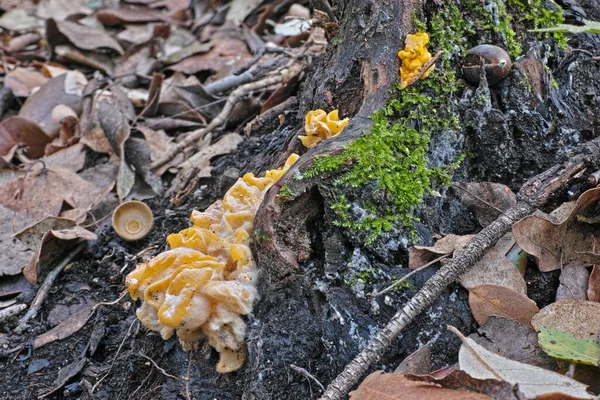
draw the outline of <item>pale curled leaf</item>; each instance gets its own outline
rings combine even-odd
[[[460,369],[477,379],[499,379],[504,380],[514,385],[518,384],[519,390],[529,398],[533,398],[548,393],[558,392],[584,399],[593,399],[594,397],[586,391],[587,386],[570,378],[560,374],[537,367],[504,358],[487,350],[471,339],[464,337],[455,327],[448,327],[463,341],[459,353],[459,361]]]

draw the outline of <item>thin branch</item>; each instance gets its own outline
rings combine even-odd
[[[345,368],[329,385],[321,400],[340,400],[346,397],[351,388],[358,383],[360,379],[373,363],[377,362],[402,330],[418,315],[430,306],[446,288],[477,262],[502,237],[511,229],[512,225],[546,203],[553,194],[567,186],[580,171],[589,166],[597,168],[597,164],[600,159],[600,137],[586,143],[578,148],[576,153],[568,160],[549,169],[527,181],[517,195],[518,202],[515,206],[507,210],[470,240],[460,253],[450,260],[431,278],[423,286],[405,306],[395,314],[391,320]]]
[[[138,355],[146,359],[152,363],[154,367],[158,370],[165,376],[173,379],[177,381],[177,382],[181,382],[180,381],[177,377],[173,375],[168,373],[162,368],[151,358],[147,356],[140,352]]]
[[[325,389],[325,388],[318,379],[311,374],[305,369],[301,367],[299,367],[293,364],[290,364],[290,368],[295,371],[299,373],[307,378],[312,380],[321,388],[324,393]]]
[[[34,318],[43,304],[55,280],[69,263],[82,252],[86,245],[83,241],[61,261],[46,277],[28,311],[20,321],[15,330],[18,333],[22,333],[26,328],[26,326],[30,319]]]

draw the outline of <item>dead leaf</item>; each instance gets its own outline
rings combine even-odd
[[[84,356],[82,358],[66,366],[61,368],[58,372],[57,378],[54,382],[54,387],[51,391],[44,394],[45,397],[57,391],[63,387],[69,380],[81,372],[87,360]]]
[[[19,117],[35,122],[45,133],[51,137],[55,137],[58,133],[60,126],[52,121],[52,111],[57,105],[62,104],[67,106],[74,110],[77,114],[81,113],[81,106],[83,89],[87,81],[85,77],[82,73],[75,71],[70,71],[50,80],[31,96],[27,100],[23,105],[19,113]]]
[[[401,363],[394,371],[394,373],[411,374],[428,374],[431,370],[431,352],[433,344],[430,342],[420,348],[405,358]]]
[[[568,299],[587,300],[587,294],[586,292],[590,275],[585,266],[571,265],[565,267],[561,270],[560,283],[556,293],[556,301]]]
[[[527,217],[517,222],[513,227],[513,234],[518,245],[525,251],[537,258],[539,269],[543,272],[549,272],[571,264],[582,265],[588,265],[593,247],[593,235],[598,236],[598,225],[584,222],[579,220],[591,206],[594,210],[600,197],[600,188],[595,188],[587,191],[581,195],[575,204],[566,208],[567,217],[560,215],[555,217],[542,214]]]
[[[99,153],[114,154],[115,152],[113,148],[101,127],[97,126],[88,131],[85,135],[81,138],[80,143],[84,144],[89,147],[94,151]]]
[[[74,22],[66,20],[59,21],[52,19],[46,20],[47,37],[51,45],[55,46],[57,45],[70,43],[82,50],[111,49],[122,55],[124,51],[120,44],[105,31],[101,29],[94,28]]]
[[[199,53],[205,53],[209,51],[213,46],[213,42],[208,42],[202,43],[198,40],[194,40],[194,41],[180,50],[174,53],[163,59],[164,65],[171,65],[179,62],[189,57]]]
[[[129,6],[124,6],[117,9],[111,9],[107,8],[99,10],[95,15],[96,17],[103,25],[108,26],[120,25],[126,23],[133,23],[152,22],[167,19],[159,13],[148,8]]]
[[[491,352],[470,339],[465,337],[455,328],[451,327],[452,331],[457,334],[463,343],[459,352],[459,361],[460,369],[477,379],[500,379],[514,385],[518,384],[519,390],[524,393],[527,398],[534,398],[547,393],[558,392],[579,397],[583,399],[594,399],[586,390],[587,386],[563,375],[534,366],[507,359]]]
[[[148,101],[142,113],[142,117],[151,117],[156,116],[158,110],[160,94],[161,90],[162,84],[165,78],[163,74],[153,73],[152,78],[148,92]]]
[[[73,62],[88,66],[103,72],[110,76],[115,76],[115,67],[111,58],[104,54],[90,51],[81,51],[70,45],[59,45],[54,48],[55,53],[58,57],[58,61],[63,62]]]
[[[162,158],[166,154],[168,154],[175,145],[172,138],[166,134],[163,130],[154,130],[150,128],[144,127],[138,127],[137,129],[142,132],[151,151],[151,160],[155,161]]]
[[[38,3],[37,10],[37,16],[42,19],[46,20],[50,18],[61,21],[67,19],[69,16],[79,14],[90,14],[91,10],[82,6],[87,0],[42,0]]]
[[[62,168],[77,172],[84,168],[86,158],[86,154],[84,150],[84,146],[81,142],[52,154],[41,158],[40,161],[43,161],[46,167],[51,169]],[[32,170],[38,170],[44,168],[40,162],[32,166]]]
[[[538,345],[538,336],[535,330],[529,325],[523,325],[516,321],[499,317],[490,317],[484,326],[477,329],[477,333],[473,333],[468,337],[473,340],[490,351],[512,360],[536,366],[550,370],[556,370],[557,366],[555,360],[544,352]]]
[[[466,235],[462,236],[450,234],[436,242],[434,246],[430,247],[416,246],[412,247],[409,252],[409,269],[417,269],[442,255],[452,254],[456,250],[465,246],[475,235]]]
[[[531,322],[534,328],[539,331],[541,325],[561,331],[570,333],[579,339],[593,338],[596,339],[600,330],[600,303],[590,301],[567,299],[548,305],[541,310],[533,317]]]
[[[20,67],[19,66],[6,75],[4,82],[4,86],[12,90],[13,94],[18,97],[26,97],[31,96],[32,90],[45,84],[48,80],[48,78],[44,76],[44,74],[37,70],[28,69]]]
[[[53,342],[57,340],[61,340],[66,338],[78,331],[84,326],[88,319],[93,306],[93,304],[88,304],[77,312],[71,315],[54,328],[36,337],[33,343],[33,348],[36,349]]]
[[[261,0],[233,0],[230,5],[229,9],[227,13],[226,18],[228,21],[232,21],[236,25],[238,25],[264,1]]]
[[[491,315],[515,320],[525,325],[530,324],[532,318],[539,310],[535,302],[524,295],[502,286],[487,284],[469,288],[469,305],[473,315],[478,324],[484,326]]]
[[[25,225],[29,224],[34,221],[25,217],[15,216],[14,211],[0,205],[0,246],[3,250],[0,253],[0,276],[13,275],[20,274],[23,269],[29,262],[34,255],[34,251],[30,250],[27,246],[17,239],[13,237],[13,218],[16,217],[15,228],[18,229]]]
[[[600,266],[594,265],[591,273],[589,278],[589,282],[587,291],[588,299],[595,302],[600,302]]]
[[[460,199],[475,215],[482,227],[485,227],[495,220],[504,211],[516,205],[516,195],[505,185],[497,183],[487,182],[453,182],[452,186],[456,189],[455,192]]]
[[[350,393],[350,400],[369,400],[394,399],[401,400],[437,400],[441,399],[450,400],[488,400],[493,398],[485,395],[464,390],[453,390],[444,388],[436,384],[425,382],[418,382],[410,380],[402,374],[388,373],[381,371],[376,371],[366,377],[356,390]]]
[[[36,123],[27,119],[15,116],[7,119],[0,123],[0,154],[11,158],[13,153],[10,151],[20,144],[26,146],[25,154],[28,158],[35,159],[43,156],[47,144],[52,140]]]
[[[502,286],[511,289],[520,294],[526,295],[527,291],[526,283],[517,268],[506,256],[515,243],[513,238],[512,233],[508,233],[498,241],[496,245],[489,250],[474,266],[460,276],[460,283],[467,289],[486,284],[492,284]]]
[[[34,16],[32,11],[25,8],[14,8],[2,14],[0,18],[0,27],[6,30],[11,31],[15,31],[19,32],[32,30],[40,25],[40,21]]]
[[[14,276],[5,276],[0,279],[0,298],[14,296],[18,294],[31,287],[29,283],[22,274]]]

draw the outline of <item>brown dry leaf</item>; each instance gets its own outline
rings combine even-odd
[[[579,339],[593,338],[595,341],[600,331],[600,303],[589,301],[568,299],[551,304],[545,307],[536,314],[532,319],[531,323],[538,332],[542,325],[557,330],[570,333]]]
[[[407,356],[394,371],[394,373],[411,374],[428,374],[431,370],[431,351],[433,346],[432,342],[430,342],[416,350],[416,351]]]
[[[460,282],[466,289],[485,284],[492,284],[506,287],[513,290],[518,293],[526,295],[527,289],[525,281],[516,267],[506,256],[514,244],[514,240],[512,234],[508,233],[498,241],[496,245],[489,250],[474,266],[460,276]]]
[[[33,89],[44,85],[49,79],[41,72],[37,70],[28,69],[20,67],[19,66],[6,75],[4,82],[4,86],[10,89],[16,97],[27,97],[31,95]]]
[[[379,400],[383,399],[412,400],[437,400],[441,399],[450,400],[489,400],[493,398],[483,394],[471,392],[464,390],[452,390],[441,387],[437,384],[425,382],[418,382],[410,380],[402,374],[388,373],[381,371],[376,371],[365,378],[356,390],[350,393],[350,400]]]
[[[28,158],[35,159],[43,156],[47,144],[52,140],[36,123],[27,119],[16,116],[6,119],[0,123],[0,155],[6,156],[5,159],[10,159],[14,153],[12,151],[16,146],[23,145],[27,147],[25,154]]]
[[[238,25],[259,6],[260,6],[263,1],[261,0],[233,0],[230,5],[229,9],[226,16],[226,19],[233,22],[236,25]]]
[[[91,129],[81,138],[80,143],[84,144],[89,147],[96,152],[110,154],[114,154],[115,152],[113,148],[101,127],[97,126]]]
[[[26,280],[22,274],[14,276],[5,276],[0,279],[0,299],[7,297],[15,296],[16,295],[31,287],[31,284]]]
[[[61,21],[67,19],[69,16],[79,14],[90,14],[91,10],[83,6],[86,0],[42,0],[38,3],[37,10],[37,16],[42,19],[46,20],[50,18]]]
[[[599,236],[598,225],[578,221],[590,209],[595,209],[597,203],[600,198],[600,188],[589,190],[582,194],[574,205],[568,205],[565,210],[569,214],[565,216],[559,215],[555,217],[541,214],[527,217],[517,222],[513,227],[513,234],[519,247],[537,259],[539,268],[542,272],[549,272],[571,264],[582,265],[589,265],[590,261],[599,257],[591,254],[593,247],[593,235]]]
[[[19,113],[19,117],[24,118],[37,123],[41,129],[45,131],[51,138],[58,134],[61,125],[52,121],[52,111],[57,105],[62,104],[67,106],[81,114],[82,93],[87,80],[83,74],[77,71],[70,71],[50,80],[31,96],[27,100],[22,107]]]
[[[96,12],[95,16],[103,25],[108,26],[120,25],[126,23],[137,23],[158,21],[167,19],[166,17],[155,11],[147,8],[130,6],[124,6],[117,9],[103,9]]]
[[[172,137],[168,136],[163,130],[154,130],[150,128],[144,127],[139,126],[137,129],[143,134],[150,149],[151,153],[151,160],[155,161],[162,158],[166,154],[170,152],[172,148],[176,146],[174,142]],[[160,176],[164,171],[158,173]]]
[[[587,292],[588,300],[596,302],[600,302],[600,266],[595,264],[590,275],[589,280]]]
[[[73,62],[88,66],[103,72],[110,76],[115,76],[115,67],[112,59],[104,54],[92,51],[81,51],[70,45],[59,45],[54,48],[54,51],[60,62]]]
[[[590,275],[585,266],[571,265],[563,268],[560,275],[560,283],[556,293],[556,301],[568,299],[587,300],[587,294],[586,292]]]
[[[0,27],[6,30],[19,32],[32,30],[40,26],[41,21],[36,18],[31,10],[23,8],[14,8],[2,14],[0,18]]]
[[[85,166],[86,154],[84,150],[84,146],[81,142],[64,149],[47,156],[42,157],[39,161],[43,161],[46,167],[54,169],[57,168],[64,168],[76,172],[80,171]],[[37,163],[32,168],[32,170],[38,170],[43,168],[42,163]]]
[[[468,337],[473,340],[493,353],[499,354],[509,359],[551,370],[556,370],[557,366],[556,361],[545,353],[538,345],[538,336],[535,330],[529,325],[523,325],[516,321],[499,317],[490,317],[484,326],[477,329],[477,333],[473,333]]]
[[[17,229],[32,222],[30,219],[24,218],[15,215],[14,211],[0,205],[0,247],[2,250],[0,253],[0,276],[13,275],[20,274],[23,269],[29,262],[35,253],[19,240],[13,237],[13,216],[18,218],[15,222]]]
[[[50,330],[36,337],[33,343],[33,348],[36,349],[55,341],[64,339],[79,331],[86,323],[90,315],[93,305],[90,304],[67,318],[58,325]]]
[[[519,390],[528,398],[533,398],[548,393],[558,392],[584,399],[591,399],[595,398],[586,391],[587,386],[568,377],[545,369],[511,360],[491,352],[470,339],[465,337],[455,328],[451,327],[452,331],[457,334],[463,343],[459,352],[459,362],[460,368],[474,378],[481,379],[498,379],[503,380],[513,385],[518,385]]]
[[[94,28],[76,23],[68,20],[59,21],[52,19],[46,20],[47,37],[49,42],[53,46],[70,43],[79,49],[84,50],[112,49],[122,55],[124,51],[120,44],[105,31],[101,29]]]
[[[18,239],[30,249],[36,252],[23,270],[23,274],[30,283],[35,284],[38,276],[40,265],[51,261],[57,254],[61,254],[69,245],[68,241],[74,242],[80,239],[87,240],[96,240],[96,235],[82,227],[77,225],[76,221],[64,218],[48,217],[14,235]]]
[[[485,284],[468,289],[469,295],[468,301],[473,315],[478,324],[482,326],[486,324],[490,316],[496,316],[515,320],[525,325],[530,324],[532,318],[539,310],[535,302],[524,295],[502,286],[489,284]]]
[[[455,251],[465,246],[475,235],[466,235],[462,236],[450,234],[436,242],[434,246],[431,247],[415,246],[409,250],[409,269],[417,269],[431,261],[443,255],[451,254]]]
[[[453,182],[452,186],[456,189],[455,192],[460,199],[475,215],[481,226],[485,227],[495,220],[504,211],[516,205],[516,195],[505,185],[497,183],[487,182]]]
[[[180,50],[173,53],[167,56],[163,61],[165,65],[171,65],[179,62],[187,58],[199,53],[206,53],[213,47],[213,43],[211,42],[202,43],[198,40],[194,40],[193,42],[184,47]]]

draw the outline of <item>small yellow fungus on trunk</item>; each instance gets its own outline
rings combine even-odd
[[[429,37],[427,33],[421,32],[413,34],[408,34],[405,41],[405,48],[397,53],[402,62],[400,69],[401,83],[401,88],[404,89],[417,77],[421,74],[422,67],[433,57],[426,47],[429,41]],[[420,78],[426,78],[433,70],[435,66],[431,66]]]
[[[311,148],[317,145],[322,139],[327,139],[340,133],[349,122],[348,118],[341,120],[339,120],[338,110],[334,110],[327,114],[324,110],[318,108],[317,110],[309,111],[305,118],[305,132],[306,136],[299,136],[302,143],[306,148]]]

